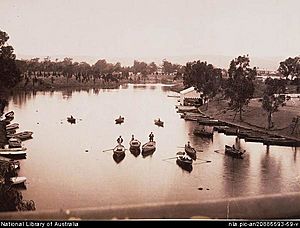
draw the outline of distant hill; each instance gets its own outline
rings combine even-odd
[[[188,62],[197,60],[206,61],[212,64],[217,67],[228,69],[231,60],[237,57],[237,56],[210,55],[199,55],[177,56],[167,56],[163,58],[161,57],[141,57],[137,58],[133,57],[111,57],[83,56],[78,56],[58,55],[56,56],[50,56],[52,61],[53,60],[57,59],[61,60],[66,57],[69,57],[78,62],[84,61],[90,64],[94,64],[97,60],[101,59],[105,59],[109,62],[113,63],[120,62],[124,66],[132,66],[134,61],[134,60],[143,61],[147,63],[154,62],[158,65],[160,65],[164,59],[173,63],[184,65]],[[260,69],[277,70],[280,62],[288,57],[267,57],[263,58],[259,57],[250,57],[250,66],[252,67],[256,66]],[[20,59],[30,59],[38,57],[42,60],[45,56],[18,55],[17,58]]]

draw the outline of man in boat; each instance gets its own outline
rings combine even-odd
[[[149,135],[149,141],[152,142],[153,142],[154,136],[153,132],[152,131]]]
[[[188,141],[187,146],[189,148],[191,148],[190,143],[190,141]]]
[[[132,135],[131,141],[135,140],[134,139],[134,135]]]
[[[117,138],[117,142],[120,146],[123,142],[123,140],[121,136],[119,136],[118,140]]]

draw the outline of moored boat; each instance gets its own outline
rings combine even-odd
[[[22,146],[22,142],[19,138],[13,137],[11,138],[9,138],[8,141],[9,148],[21,148]]]
[[[14,185],[16,185],[25,184],[25,183],[27,179],[26,177],[11,177],[9,180],[9,184]]]
[[[25,132],[21,132],[10,135],[7,135],[8,138],[14,137],[18,138],[23,141],[24,140],[31,139],[32,137],[33,132],[29,131],[23,131]]]
[[[148,142],[144,144],[143,143],[142,150],[142,154],[144,157],[153,153],[154,153],[154,152],[156,149],[156,142],[154,141],[150,141]]]
[[[237,149],[233,147],[226,145],[225,146],[225,154],[226,154],[235,158],[243,159],[243,156],[246,151],[245,150],[243,151]]]
[[[208,131],[204,129],[199,129],[197,128],[193,130],[193,134],[197,136],[211,138],[213,138],[213,131]]]
[[[11,111],[7,113],[4,115],[6,118],[13,118],[14,116],[14,111]]]
[[[7,131],[12,130],[19,128],[19,124],[18,123],[14,123],[12,124],[6,125],[6,129]]]
[[[26,148],[22,149],[24,150],[6,150],[0,149],[0,156],[12,158],[22,158],[26,157]],[[13,148],[11,149],[15,149],[17,148]]]
[[[0,152],[16,152],[21,151],[25,151],[28,149],[25,147],[11,148],[10,149],[7,145],[3,148],[0,148]]]

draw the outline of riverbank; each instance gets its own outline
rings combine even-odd
[[[179,85],[179,92],[183,87],[182,80],[174,81],[169,78],[165,78],[159,79],[155,77],[151,76],[143,79],[138,80],[126,79],[109,81],[105,81],[102,79],[88,80],[82,81],[78,80],[74,77],[67,78],[67,77],[60,76],[53,79],[50,76],[49,78],[43,77],[38,78],[35,80],[31,79],[26,82],[25,80],[21,81],[18,85],[10,90],[14,91],[23,91],[34,90],[38,91],[51,90],[72,89],[70,88],[79,89],[97,88],[102,89],[114,89],[119,88],[120,85],[129,84],[127,83],[136,84],[154,84],[158,83],[167,84],[174,84]],[[6,93],[11,92],[7,89]]]
[[[239,121],[239,114],[237,114],[233,111],[228,109],[228,101],[224,100],[214,100],[209,103],[208,109],[204,106],[200,108],[200,111],[207,115],[211,117],[227,123],[246,128],[256,131],[268,134],[275,135],[296,140],[300,140],[300,122],[296,128],[293,119],[300,115],[300,101],[292,105],[287,105],[279,108],[279,111],[273,114],[272,120],[274,124],[273,128],[269,130],[267,128],[267,113],[263,110],[261,106],[261,102],[257,99],[253,99],[245,109],[245,111],[243,114],[243,121]]]

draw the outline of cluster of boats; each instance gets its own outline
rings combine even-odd
[[[141,152],[142,154],[142,156],[145,157],[154,153],[156,149],[156,142],[154,141],[150,141],[142,145],[140,141],[136,139],[132,139],[129,143],[129,150],[133,155],[137,157]],[[126,150],[125,146],[120,143],[113,148],[113,159],[118,163],[124,159]]]
[[[3,115],[6,117],[2,121],[6,124],[5,129],[6,133],[7,143],[4,147],[0,148],[0,156],[11,157],[26,157],[26,152],[27,148],[23,146],[23,141],[33,138],[32,137],[33,132],[29,131],[25,131],[16,133],[16,131],[19,127],[19,123],[10,123],[14,118],[14,113],[15,112],[11,111]]]
[[[27,179],[26,177],[22,176],[19,177],[17,173],[20,168],[20,162],[12,159],[10,159],[3,157],[0,156],[0,164],[2,172],[4,169],[5,171],[5,172],[1,174],[5,177],[0,180],[0,184],[8,185],[12,186],[21,187],[25,187],[25,183]]]
[[[0,148],[0,162],[3,178],[0,180],[1,184],[8,185],[12,187],[14,186],[19,187],[25,187],[25,183],[27,178],[23,176],[18,176],[17,172],[20,168],[20,163],[18,160],[14,160],[22,156],[26,156],[26,151],[25,153],[26,148],[22,146],[22,140],[30,137],[24,132],[16,133],[16,129],[20,128],[18,123],[10,123],[14,118],[14,112],[10,111],[4,115],[5,118],[0,120],[5,124],[5,131],[7,140],[7,144],[4,147]]]

